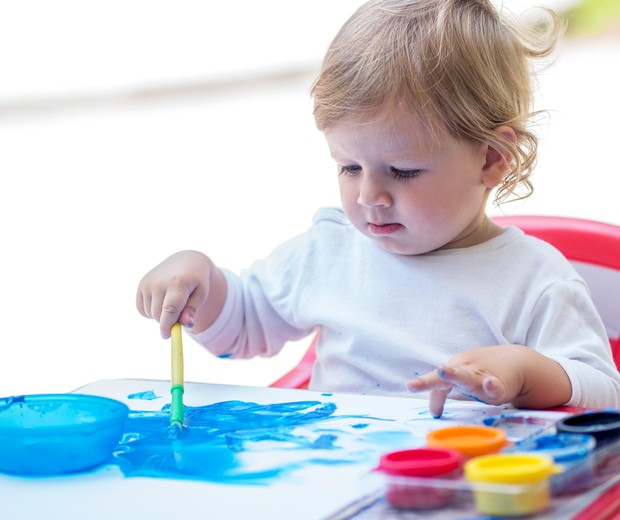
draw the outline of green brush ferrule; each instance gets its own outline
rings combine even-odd
[[[171,396],[170,419],[170,424],[178,423],[183,426],[184,413],[183,404],[183,397],[184,389],[182,385],[173,385],[171,388]]]

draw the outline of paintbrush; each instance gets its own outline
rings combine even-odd
[[[184,410],[183,403],[184,384],[183,363],[182,328],[178,322],[171,327],[171,394],[170,417],[170,426],[178,425],[181,429],[183,425]]]

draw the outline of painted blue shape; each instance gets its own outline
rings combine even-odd
[[[387,448],[391,447],[404,445],[411,440],[411,434],[406,431],[380,431],[376,432],[369,432],[364,434],[364,440],[373,444],[383,446]]]
[[[498,417],[493,416],[489,416],[489,417],[484,418],[482,422],[484,426],[494,426],[497,424],[499,424],[500,420]]]
[[[240,456],[249,449],[256,451],[256,444],[274,443],[286,449],[311,450],[334,450],[337,437],[333,435],[319,435],[314,438],[294,433],[294,428],[315,423],[331,416],[336,410],[335,404],[307,401],[264,405],[239,401],[228,401],[200,407],[185,406],[184,425],[181,435],[171,435],[169,423],[169,404],[165,405],[161,411],[145,411],[131,412],[126,423],[125,433],[113,458],[125,475],[175,478],[193,478],[202,480],[255,482],[275,477],[293,468],[277,463],[257,468],[248,467]]]
[[[474,401],[487,405],[491,403],[489,403],[481,399],[474,395],[459,391],[460,394],[465,397]]]
[[[232,358],[232,354],[228,353],[224,354],[222,354],[217,356],[218,358],[223,359],[228,359]]]
[[[331,393],[327,393],[328,392],[320,394],[323,396],[330,397],[328,396],[333,396],[333,394]]]
[[[335,435],[323,434],[313,441],[312,445],[312,449],[335,449],[334,444],[338,437]]]
[[[426,421],[430,418],[435,419],[446,419],[454,417],[458,415],[452,412],[444,410],[443,414],[437,415],[431,414],[427,408],[420,409],[416,409],[411,412],[416,414],[407,419],[406,424],[413,423],[417,421]]]
[[[374,419],[366,416],[336,415],[336,404],[317,401],[299,401],[263,405],[245,401],[226,401],[198,407],[184,406],[184,425],[173,430],[169,423],[169,404],[165,405],[160,411],[133,411],[129,414],[124,435],[115,452],[113,461],[126,476],[138,476],[191,479],[239,484],[267,484],[292,472],[313,465],[353,464],[372,460],[388,446],[402,447],[412,440],[408,431],[364,431],[364,435],[351,432],[351,418],[359,428],[363,425],[371,425]],[[328,420],[334,427],[328,429],[321,426]],[[385,420],[377,419],[376,426],[381,428]]]
[[[152,400],[157,399],[162,397],[157,395],[156,395],[154,391],[153,390],[150,390],[146,391],[130,394],[126,397],[129,399]]]

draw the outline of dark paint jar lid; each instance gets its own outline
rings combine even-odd
[[[556,429],[558,433],[581,434],[588,434],[594,436],[598,444],[610,442],[620,437],[620,412],[612,411],[600,411],[596,412],[588,412],[563,418],[556,425]]]

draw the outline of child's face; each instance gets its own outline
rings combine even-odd
[[[387,251],[408,255],[420,254],[442,248],[466,247],[483,242],[496,234],[485,214],[485,205],[489,190],[498,183],[489,172],[487,165],[488,146],[484,143],[459,140],[446,134],[440,135],[434,142],[417,117],[406,111],[385,111],[373,120],[349,119],[340,121],[324,132],[332,155],[338,166],[340,192],[343,209],[355,227]]]

